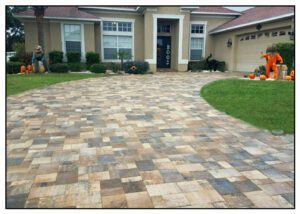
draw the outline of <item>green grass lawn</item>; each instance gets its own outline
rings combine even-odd
[[[78,74],[74,73],[62,74],[53,73],[49,74],[33,74],[21,76],[22,75],[7,75],[6,90],[7,88],[7,96],[8,96],[20,93],[29,90],[38,88],[42,88],[52,84],[69,81],[90,78],[101,77],[105,75],[101,74]]]
[[[200,93],[201,95],[207,102],[218,110],[245,121],[258,127],[270,130],[280,129],[287,133],[294,133],[294,118],[295,120],[294,111],[294,82],[290,81],[249,81],[233,79],[229,79],[227,80],[221,80],[213,82],[204,86]]]

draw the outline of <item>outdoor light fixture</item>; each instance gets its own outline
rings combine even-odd
[[[259,30],[261,30],[262,26],[263,25],[259,24],[257,26],[256,24],[256,29]]]
[[[232,40],[230,39],[228,39],[227,43],[227,47],[231,47],[232,45]]]

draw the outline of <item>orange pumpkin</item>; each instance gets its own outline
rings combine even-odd
[[[27,69],[31,74],[32,70],[32,65],[27,65]]]
[[[26,72],[26,68],[23,64],[20,68],[20,73],[25,73]]]
[[[294,70],[291,70],[290,75],[292,80],[296,79],[295,78],[295,74]]]
[[[264,75],[260,75],[260,80],[266,80],[266,76]]]
[[[287,81],[292,80],[292,77],[290,76],[285,76],[285,80],[289,80]]]
[[[255,74],[254,73],[250,73],[249,76],[250,79],[254,79],[255,78]]]

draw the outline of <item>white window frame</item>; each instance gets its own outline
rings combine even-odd
[[[101,19],[101,60],[103,62],[121,62],[121,60],[119,59],[104,59],[104,47],[103,36],[110,36],[108,35],[115,36],[131,36],[132,38],[132,55],[131,60],[135,60],[135,44],[134,46],[135,40],[134,35],[135,29],[134,22],[135,24],[135,19],[115,18],[100,17]],[[117,27],[117,31],[104,31],[103,28],[103,21],[122,22],[130,22],[132,26],[131,27],[131,32],[128,32],[118,31],[118,24]]]
[[[86,56],[85,47],[85,41],[84,28],[84,24],[86,24],[87,23],[77,22],[61,22],[61,32],[62,50],[64,54],[63,61],[66,61],[66,51],[65,36],[65,32],[64,25],[80,25],[81,33],[81,62],[85,62],[85,54]]]
[[[205,54],[206,41],[207,29],[207,21],[191,21],[190,23],[189,36],[190,34],[189,39],[189,61],[199,61],[197,60],[191,60],[191,39],[194,38],[203,38],[203,42],[202,57],[204,58],[206,57]],[[192,25],[195,25],[193,24],[198,24],[203,25],[203,29],[204,33],[200,34],[202,33],[191,33]]]

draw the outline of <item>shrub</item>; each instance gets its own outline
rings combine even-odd
[[[207,63],[206,60],[202,59],[204,60],[194,61],[190,61],[188,64],[188,70],[197,71],[208,70],[209,68]]]
[[[67,73],[69,70],[69,68],[67,64],[63,63],[59,63],[55,64],[51,64],[50,67],[51,72],[58,73]]]
[[[226,68],[226,63],[224,61],[220,61],[218,64],[217,69],[218,71],[225,72]]]
[[[77,72],[81,71],[82,69],[81,63],[68,63],[68,68],[69,66],[70,71]]]
[[[95,64],[99,64],[100,62],[99,58],[99,54],[94,52],[87,52],[86,55],[86,61],[87,69],[90,69],[91,65]]]
[[[144,61],[129,61],[124,63],[124,70],[126,73],[133,74],[145,74],[149,69],[149,63]]]
[[[116,63],[111,62],[111,63],[106,64],[107,69],[112,70],[114,72],[116,72],[120,70],[121,69],[121,65]]]
[[[79,52],[67,52],[66,54],[68,63],[79,63],[81,60],[81,53]]]
[[[92,66],[91,64],[90,70],[91,72],[96,73],[105,73],[106,71],[106,66],[103,64],[93,64]]]
[[[54,50],[54,51],[49,52],[49,64],[51,64],[62,63],[63,59],[63,53],[62,51],[58,51]]]
[[[16,55],[15,55],[18,60],[18,61],[22,62],[26,52],[25,51],[25,43],[21,43],[17,42],[18,43],[14,43],[12,46],[12,48],[16,53]]]
[[[276,44],[276,47],[278,52],[282,57],[285,65],[286,64],[288,66],[288,70],[290,71],[294,68],[295,56],[295,44],[291,42],[287,42],[285,43],[280,43]]]
[[[26,52],[21,61],[25,63],[27,65],[31,65],[32,63],[32,54],[34,53],[30,52]]]
[[[9,59],[10,62],[18,62],[18,58],[15,56],[11,56]]]
[[[16,74],[20,72],[20,68],[22,65],[26,65],[22,62],[7,62],[6,65],[6,72],[9,74]]]

